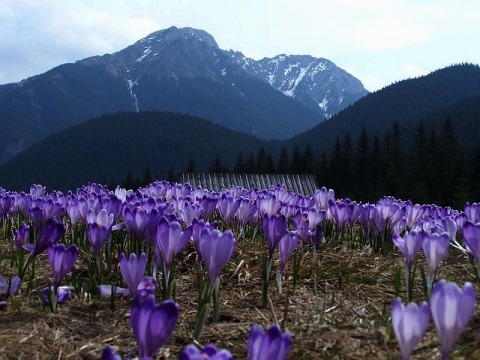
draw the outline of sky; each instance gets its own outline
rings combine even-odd
[[[119,51],[153,32],[173,26],[202,29],[210,33],[222,49],[239,51],[255,59],[283,54],[290,55],[309,55],[330,60],[359,79],[369,91],[375,91],[394,82],[423,75],[447,66],[464,62],[480,64],[480,1],[474,0],[239,0],[80,0],[76,1],[64,0],[0,0],[0,84],[15,82],[44,72],[58,65],[92,56]]]

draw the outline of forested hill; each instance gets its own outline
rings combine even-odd
[[[0,187],[12,190],[27,190],[32,183],[39,183],[45,185],[50,189],[65,190],[74,189],[88,182],[106,183],[123,179],[129,172],[137,177],[144,173],[146,169],[151,169],[152,176],[162,179],[167,178],[169,172],[179,173],[190,167],[197,171],[206,171],[216,157],[227,166],[232,167],[237,155],[243,150],[255,152],[262,146],[275,146],[274,142],[269,143],[248,135],[230,130],[197,117],[167,112],[124,112],[105,116],[91,120],[51,136],[15,157],[0,167]]]
[[[365,128],[368,133],[382,133],[391,128],[394,123],[415,127],[420,120],[436,112],[437,114],[458,101],[480,95],[480,66],[471,64],[461,64],[448,67],[419,78],[400,81],[364,97],[348,108],[312,129],[290,139],[288,143],[291,149],[295,145],[303,147],[308,143],[315,151],[328,150],[333,146],[337,137],[343,138],[347,133],[354,139],[358,138],[361,130]]]

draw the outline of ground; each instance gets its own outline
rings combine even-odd
[[[294,342],[288,359],[400,359],[398,344],[390,326],[391,304],[395,297],[395,273],[401,271],[400,295],[405,302],[403,255],[396,250],[386,256],[377,255],[367,247],[352,249],[345,244],[341,247],[325,244],[315,259],[311,249],[303,258],[299,282],[294,295],[292,287],[292,264],[289,260],[284,276],[283,293],[277,294],[274,277],[278,264],[274,262],[269,291],[269,306],[261,307],[261,267],[264,248],[261,243],[243,239],[238,241],[237,250],[221,276],[220,294],[221,302],[219,323],[213,323],[211,315],[206,320],[198,344],[214,343],[217,347],[229,349],[237,359],[246,359],[246,344],[252,322],[266,328],[275,322],[292,333]],[[107,343],[124,356],[135,357],[137,353],[136,343],[130,327],[129,312],[131,300],[118,297],[112,310],[109,298],[90,297],[86,294],[77,294],[68,304],[62,305],[55,315],[39,300],[39,289],[47,283],[51,273],[45,253],[37,259],[36,280],[37,287],[26,297],[24,293],[17,295],[9,305],[0,311],[0,359],[99,359]],[[195,252],[192,245],[182,251],[176,271],[176,287],[175,298],[181,309],[176,329],[158,354],[157,359],[176,359],[186,345],[193,342],[191,335],[195,324],[197,310]],[[462,285],[470,280],[480,294],[468,256],[453,248],[441,264],[437,276]],[[480,311],[477,304],[474,316],[458,342],[450,358],[455,359],[480,358]],[[412,359],[439,359],[439,345],[435,328],[432,321],[426,334],[415,350]],[[9,268],[12,249],[9,243],[0,238],[0,271],[6,277],[14,275],[14,269]],[[422,282],[418,271],[414,292],[416,303],[422,301]],[[425,261],[419,253],[418,266],[425,266]]]

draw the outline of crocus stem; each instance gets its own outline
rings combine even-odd
[[[276,277],[276,281],[278,295],[282,293],[282,274],[280,270],[277,270]]]
[[[23,281],[23,280],[26,270],[32,259],[31,253],[24,264],[24,256],[23,249],[21,249],[22,254],[20,256],[22,265],[19,264],[19,275],[20,281],[24,282]]]
[[[208,308],[210,299],[214,285],[215,279],[212,281],[210,280],[204,291],[204,295],[199,306],[199,310],[194,330],[193,339],[197,340],[199,337],[208,312]]]
[[[208,302],[207,302],[202,305],[199,313],[197,319],[195,326],[193,335],[193,339],[197,340],[199,338],[203,325],[205,321],[208,310],[208,306],[209,306]]]
[[[411,270],[409,265],[407,265],[406,268],[406,281],[407,297],[407,301],[410,303],[412,300],[411,288],[410,283],[410,274]]]
[[[102,284],[103,282],[103,278],[101,260],[101,256],[100,252],[96,252],[95,255],[95,260],[97,269],[97,273],[99,282],[99,284]]]
[[[50,308],[52,312],[52,313],[56,313],[57,301],[57,295],[58,287],[56,286],[53,287],[53,291],[51,286],[49,286],[48,289],[48,293]]]
[[[262,301],[263,307],[266,307],[268,303],[268,286],[269,280],[272,264],[272,256],[269,255],[268,260],[264,256],[264,277],[263,282]]]
[[[219,277],[216,277],[214,281],[213,293],[214,309],[214,322],[218,322],[220,317],[219,304]]]

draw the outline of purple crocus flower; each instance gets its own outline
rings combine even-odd
[[[241,226],[245,226],[246,223],[252,220],[253,220],[255,213],[257,210],[256,203],[249,199],[248,199],[241,197],[239,200],[240,204],[236,214],[237,220],[240,222]]]
[[[453,346],[468,323],[473,313],[476,299],[476,295],[472,284],[466,282],[463,290],[455,283],[446,281],[442,279],[435,286],[432,292],[430,303],[432,316],[438,333],[441,346],[442,359],[447,359],[449,354],[452,350]]]
[[[280,263],[279,268],[277,274],[277,286],[281,292],[282,276],[286,263],[293,253],[299,243],[299,238],[295,235],[290,232],[286,232],[284,236],[281,239],[278,244],[280,257]]]
[[[236,242],[232,232],[228,230],[223,233],[215,229],[211,230],[206,228],[202,230],[198,246],[198,250],[205,262],[207,274],[210,280],[211,281],[220,276],[221,271],[232,256],[236,247]]]
[[[199,204],[189,201],[184,201],[180,204],[179,202],[178,211],[177,209],[179,218],[183,221],[183,223],[187,225],[191,225],[193,220],[200,217],[203,210]]]
[[[212,344],[207,344],[204,348],[200,350],[194,344],[190,344],[183,350],[178,360],[233,360],[233,355],[228,350],[224,349],[219,350]]]
[[[327,190],[324,186],[322,188],[316,191],[314,195],[315,202],[317,209],[321,210],[325,210],[325,211],[329,209],[329,203],[330,199],[334,200],[335,199],[334,192],[332,189]]]
[[[265,215],[272,216],[276,215],[279,211],[282,205],[281,201],[277,200],[277,199],[275,195],[265,195],[267,196],[262,196],[257,199],[257,206],[258,210],[261,215],[263,214]]]
[[[6,194],[1,194],[0,192],[0,218],[3,218],[9,215],[10,210],[13,206],[15,202],[15,197],[14,195]]]
[[[428,266],[428,273],[427,284],[429,289],[431,289],[439,263],[443,260],[447,253],[450,245],[450,241],[448,233],[445,232],[441,234],[431,233],[433,234],[426,233],[424,234],[422,244],[422,248],[427,260]]]
[[[30,188],[30,195],[34,198],[40,198],[45,196],[46,194],[46,187],[43,186],[38,184],[32,184]]]
[[[477,263],[479,263],[480,257],[480,223],[475,224],[470,221],[466,221],[463,226],[463,237],[465,246],[474,258]]]
[[[473,204],[466,203],[465,205],[464,212],[467,217],[471,222],[476,223],[480,222],[480,203],[471,203]]]
[[[19,290],[21,285],[21,281],[19,277],[17,276],[13,277],[10,282],[12,283],[10,284],[8,283],[4,277],[0,275],[0,306],[9,296],[13,296],[17,294]]]
[[[155,278],[148,276],[143,276],[140,280],[136,289],[136,294],[142,298],[144,298],[149,295],[154,295],[157,282]],[[123,288],[118,286],[104,285],[99,285],[98,288],[100,295],[110,297],[108,296],[112,296],[112,291],[115,295],[119,295],[127,297],[131,297],[129,288]]]
[[[29,251],[33,251],[34,245],[28,243],[29,234],[30,230],[30,226],[23,222],[19,229],[15,231],[15,233],[14,244],[18,252],[23,248],[24,248]]]
[[[61,282],[64,278],[72,269],[78,257],[78,247],[75,245],[71,245],[66,248],[65,245],[60,243],[56,245],[50,244],[47,250],[49,261],[53,272],[54,280],[54,287],[57,288],[59,287]]]
[[[155,247],[157,266],[163,261],[165,273],[165,278],[169,279],[170,267],[174,256],[175,256],[186,246],[192,235],[192,226],[188,226],[182,231],[181,225],[176,221],[169,222],[166,217],[162,217],[158,224]]]
[[[406,261],[407,268],[410,269],[412,265],[413,261],[415,257],[419,251],[422,245],[423,237],[421,233],[414,230],[409,231],[411,232],[406,232],[403,237],[402,237],[395,232],[393,233],[392,237],[395,244],[400,250],[405,257]]]
[[[208,220],[215,210],[217,203],[217,197],[213,195],[203,195],[199,202],[203,210],[201,215],[203,219]]]
[[[278,325],[274,323],[265,333],[260,326],[253,325],[250,332],[248,340],[248,360],[262,360],[266,359],[273,360],[286,360],[292,343],[291,333],[287,331],[283,333]]]
[[[131,253],[127,261],[125,254],[123,253],[120,254],[119,259],[120,269],[124,280],[127,285],[128,290],[128,294],[133,298],[135,298],[137,294],[137,290],[146,270],[146,255],[143,251],[137,260],[136,253]]]
[[[400,298],[396,298],[393,303],[391,316],[393,329],[400,347],[401,355],[401,359],[405,360],[409,359],[412,352],[425,333],[430,319],[430,310],[428,304],[424,301],[419,307],[414,303],[410,303],[405,307]]]
[[[220,214],[225,222],[230,223],[233,219],[240,205],[240,202],[238,198],[234,198],[230,195],[222,194],[222,195],[218,200],[217,204],[217,208]]]
[[[268,259],[270,260],[272,258],[274,250],[278,243],[287,231],[288,221],[284,215],[277,216],[277,215],[268,216],[268,214],[265,214],[262,222],[264,233],[267,243],[269,247],[269,254]]]
[[[171,300],[167,300],[156,306],[154,295],[148,295],[143,302],[140,296],[136,297],[132,305],[130,319],[132,329],[137,342],[140,359],[149,358],[153,358],[155,354],[168,338],[174,329],[177,321],[179,310],[178,304]]]
[[[424,205],[417,204],[413,205],[409,200],[405,204],[405,214],[407,226],[408,229],[412,229],[417,221],[419,221],[423,216],[426,212],[426,206]]]
[[[101,209],[96,215],[93,209],[89,209],[87,216],[87,223],[88,221],[87,233],[89,240],[96,254],[99,254],[102,247],[108,239],[110,235],[112,230],[113,220],[114,214],[107,215],[106,209]]]
[[[113,349],[109,346],[107,345],[103,352],[100,360],[122,360],[121,356],[116,354]]]
[[[56,291],[56,304],[63,304],[68,302],[71,298],[72,294],[71,289],[72,291],[72,286],[59,286]],[[42,300],[45,304],[49,304],[50,302],[49,295],[49,291],[54,294],[54,286],[50,286],[52,287],[46,287],[41,290],[41,296]]]
[[[123,216],[125,224],[127,229],[130,233],[134,233],[137,240],[138,241],[142,240],[145,236],[147,221],[147,214],[145,210],[139,206],[132,209],[128,208],[130,207],[125,207],[123,212]]]
[[[76,199],[77,198],[72,197],[67,200],[66,209],[66,211],[69,217],[72,228],[79,219],[80,217],[80,212],[78,207],[78,203]]]
[[[38,235],[37,242],[35,245],[31,254],[32,258],[34,258],[38,255],[42,253],[48,248],[50,244],[55,243],[63,236],[66,230],[64,224],[55,220],[56,219],[50,219],[44,224],[40,231]]]
[[[347,201],[342,201],[336,202],[330,198],[329,203],[329,209],[331,213],[337,227],[337,233],[341,233],[344,225],[350,218],[354,208],[354,206],[351,202]]]
[[[48,199],[43,203],[42,212],[42,221],[46,221],[52,218],[54,218],[61,217],[65,212],[65,210],[62,204],[58,202],[53,201],[52,199]]]

